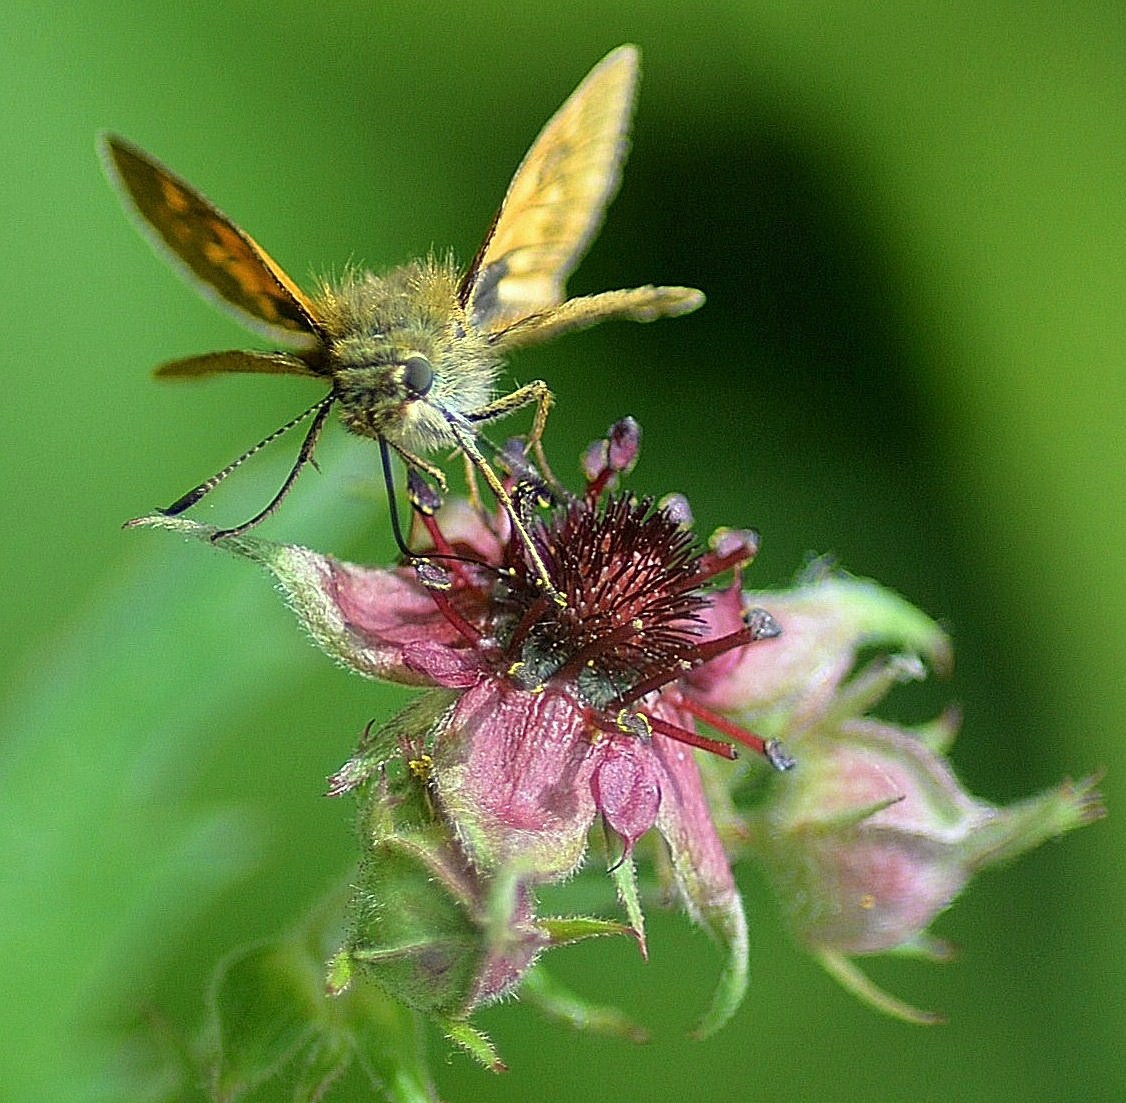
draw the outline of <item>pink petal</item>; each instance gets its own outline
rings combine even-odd
[[[706,926],[712,913],[725,913],[737,903],[737,894],[728,859],[715,827],[692,751],[686,745],[654,733],[651,746],[661,773],[661,800],[656,825],[668,846],[679,888],[693,917]],[[670,722],[691,726],[693,720],[666,708],[660,714]]]
[[[469,648],[456,649],[432,642],[409,642],[402,647],[402,658],[404,666],[424,677],[427,683],[448,688],[469,688],[481,677],[482,669],[477,653]]]
[[[417,581],[409,569],[387,570],[367,568],[319,556],[320,597],[314,608],[307,603],[290,602],[322,648],[362,674],[412,684],[466,685],[468,681],[449,681],[431,672],[452,671],[466,664],[464,640],[437,608],[431,596]],[[428,648],[425,659],[419,655],[419,648]],[[413,661],[406,660],[408,650],[415,656]]]
[[[627,855],[637,840],[655,824],[661,800],[660,765],[650,746],[632,737],[625,739],[614,739],[602,755],[592,775],[591,784],[595,803],[609,826],[622,838]]]
[[[484,678],[458,701],[453,717],[438,735],[433,755],[436,795],[448,819],[456,824],[475,863],[495,868],[512,861],[535,880],[553,880],[572,872],[584,855],[587,831],[596,813],[590,780],[595,761],[585,719],[573,699],[559,692],[530,693],[496,678]]]

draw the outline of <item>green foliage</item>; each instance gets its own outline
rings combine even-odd
[[[436,1095],[430,1082],[414,1017],[403,1005],[372,988],[326,1000],[323,959],[311,952],[306,939],[293,937],[239,950],[221,965],[212,991],[208,1027],[214,1042],[205,1060],[214,1098],[229,1103],[279,1096],[306,1103],[349,1098],[350,1091],[340,1094],[337,1088],[351,1071],[355,1082],[366,1083],[372,1098],[398,1103],[433,1103]]]

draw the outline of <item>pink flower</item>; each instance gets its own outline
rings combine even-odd
[[[928,933],[931,922],[951,905],[977,871],[1013,858],[1049,839],[1102,817],[1102,806],[1094,778],[1064,784],[1005,808],[976,799],[962,788],[942,753],[954,738],[958,717],[950,713],[923,729],[905,730],[870,718],[838,715],[825,718],[794,740],[803,764],[788,786],[774,786],[748,820],[752,848],[775,885],[782,909],[796,938],[847,988],[882,1011],[919,1023],[938,1022],[939,1016],[918,1010],[875,987],[851,959],[878,953],[912,954],[943,962],[951,956],[945,943]]]
[[[944,673],[953,664],[949,639],[935,623],[895,593],[817,563],[792,590],[718,594],[707,610],[710,633],[720,635],[760,603],[768,608],[781,632],[751,648],[731,650],[685,677],[698,702],[765,733],[784,735],[801,768],[758,787],[753,809],[725,809],[733,833],[763,865],[794,936],[842,985],[879,1010],[916,1023],[941,1021],[878,988],[862,972],[855,958],[880,953],[911,954],[942,962],[950,957],[946,944],[929,930],[981,869],[1012,858],[1056,836],[1100,818],[1103,812],[1095,777],[1064,784],[1006,808],[987,803],[964,791],[945,756],[959,725],[953,710],[918,728],[904,729],[867,715],[896,683],[925,677],[928,665]],[[877,654],[857,669],[858,659],[866,650]]]
[[[733,651],[686,676],[698,698],[709,706],[744,723],[756,724],[767,717],[772,727],[792,732],[812,724],[830,708],[840,708],[839,696],[862,648],[893,648],[901,657],[899,676],[924,676],[919,656],[943,673],[953,664],[950,643],[943,631],[929,618],[898,595],[869,580],[856,578],[816,563],[793,588],[784,591],[726,592],[718,596],[708,611],[711,632],[728,632],[750,606],[766,605],[781,632],[752,650]]]
[[[637,428],[627,420],[584,457],[588,489],[539,518],[528,505],[529,527],[560,603],[547,593],[503,516],[488,517],[463,502],[452,502],[433,516],[418,514],[431,547],[415,565],[390,569],[360,567],[306,550],[243,537],[227,538],[222,546],[260,562],[273,573],[291,607],[320,647],[358,674],[431,688],[431,704],[368,739],[330,782],[333,794],[364,786],[405,743],[422,748],[428,804],[474,875],[515,876],[526,889],[570,876],[585,859],[589,829],[598,817],[618,842],[611,866],[636,935],[645,950],[631,857],[636,842],[654,827],[667,848],[672,883],[693,918],[726,947],[725,980],[699,1032],[717,1030],[739,1003],[746,984],[746,922],[728,861],[708,808],[692,749],[734,758],[732,744],[697,732],[697,719],[765,755],[781,770],[792,764],[777,747],[725,720],[706,706],[690,680],[709,665],[777,633],[776,623],[759,608],[718,622],[714,605],[739,599],[739,573],[756,551],[753,534],[728,534],[702,553],[689,531],[687,504],[676,497],[661,505],[609,489],[637,458]],[[521,968],[492,970],[507,979],[486,998],[503,994],[547,940],[525,939]],[[204,535],[210,531],[180,519],[159,518],[152,523]],[[530,922],[527,908],[516,908],[522,927]],[[713,584],[723,574],[733,579],[724,589]],[[534,492],[517,483],[516,499]]]
[[[629,932],[645,952],[644,923],[633,866],[635,847],[652,831],[668,857],[656,866],[690,913],[727,951],[721,984],[696,1033],[706,1036],[727,1021],[746,992],[747,926],[724,844],[751,852],[765,867],[796,937],[845,985],[878,1008],[918,1022],[935,1020],[872,986],[851,959],[891,951],[942,956],[928,928],[980,868],[1096,818],[1102,809],[1093,779],[1064,786],[1006,809],[987,804],[962,791],[943,756],[957,726],[950,716],[908,732],[867,715],[892,685],[950,665],[950,646],[941,628],[902,599],[871,582],[815,566],[792,590],[744,592],[740,577],[757,550],[755,533],[723,529],[702,551],[692,537],[685,499],[642,500],[614,489],[638,456],[638,428],[627,419],[584,454],[585,493],[548,509],[519,449],[504,454],[538,563],[510,532],[507,518],[456,500],[439,509],[428,489],[415,482],[416,546],[426,550],[409,565],[385,570],[348,564],[306,549],[233,536],[221,546],[265,565],[314,641],[342,664],[365,676],[421,687],[425,692],[382,728],[366,732],[356,753],[330,780],[330,794],[357,792],[361,862],[352,890],[348,936],[330,964],[328,990],[341,993],[359,973],[431,1018],[488,1067],[501,1068],[495,1049],[466,1020],[476,1008],[516,990],[545,949],[582,938]],[[538,917],[536,890],[572,876],[585,860],[591,827],[600,820],[610,840],[609,866],[629,925],[593,917]],[[735,758],[733,741],[757,751],[779,774],[794,765],[774,737],[785,737],[802,765],[755,787],[756,806],[740,811],[732,794],[748,770],[715,769],[715,758]],[[180,518],[157,517],[145,522],[210,539],[214,530]],[[611,1013],[600,1020],[631,1037],[635,1029]],[[695,752],[709,752],[706,791]]]

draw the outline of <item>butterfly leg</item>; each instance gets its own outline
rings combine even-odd
[[[387,444],[396,452],[408,467],[420,472],[435,482],[443,494],[448,490],[448,484],[444,473],[440,468],[400,446],[393,441],[387,440]]]
[[[469,501],[474,510],[480,513],[484,511],[477,479],[477,469],[472,460],[466,453],[462,452],[465,479]]]
[[[471,427],[451,418],[448,423],[459,447],[481,475],[507,515],[532,564],[533,569],[547,595],[561,607],[566,607],[566,600],[554,586],[542,556],[532,537],[521,511],[478,446]],[[534,399],[529,399],[519,404],[524,406]]]
[[[547,460],[542,441],[548,415],[554,403],[554,397],[545,381],[535,380],[473,412],[466,415],[468,421],[474,424],[481,424],[496,420],[534,403],[536,410],[528,443],[544,481],[554,490],[562,492],[562,488],[555,476]]]

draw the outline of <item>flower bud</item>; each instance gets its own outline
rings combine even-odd
[[[378,984],[388,994],[428,1016],[488,1067],[501,1067],[489,1042],[465,1021],[475,1009],[503,997],[518,986],[543,950],[592,936],[634,933],[621,923],[590,918],[536,919],[531,883],[512,865],[489,872],[476,867],[462,848],[457,834],[433,808],[430,793],[431,759],[424,752],[414,759],[407,753],[405,771],[396,763],[394,780],[385,772],[359,789],[362,860],[353,887],[345,943],[329,963],[327,986],[330,995],[344,992],[357,974]]]
[[[933,919],[947,909],[977,870],[1017,855],[1054,836],[1095,819],[1102,813],[1093,780],[1064,785],[1007,808],[990,805],[964,792],[947,763],[922,739],[872,719],[849,719],[832,728],[827,724],[792,742],[801,765],[774,786],[750,818],[752,846],[768,871],[795,937],[862,997],[899,1016],[925,1022],[933,1019],[875,990],[847,960],[848,956],[884,952],[912,952],[939,959],[947,955],[944,946],[927,932]]]

